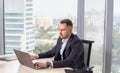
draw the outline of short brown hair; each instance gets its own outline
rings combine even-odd
[[[73,24],[71,20],[69,19],[64,19],[60,21],[61,24],[64,23],[68,24],[66,25],[72,27],[73,27]]]

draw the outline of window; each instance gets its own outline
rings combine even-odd
[[[34,48],[32,47],[35,47],[35,40],[33,37],[32,39],[31,36],[34,37],[35,37],[35,34],[34,33],[30,34],[26,34],[27,32],[32,33],[30,32],[34,32],[33,29],[33,15],[32,11],[33,7],[33,0],[8,0],[10,1],[6,0],[5,0],[4,5],[4,17],[5,23],[4,21],[5,25],[4,23],[5,27],[5,54],[11,54],[13,53],[13,49],[23,50],[26,51],[33,51]],[[27,37],[30,38],[31,38],[31,39],[26,39]],[[30,41],[28,44],[25,42]],[[30,47],[28,48],[25,47]]]
[[[74,25],[74,30],[73,28],[74,33],[76,33],[77,23],[77,0],[51,0],[53,1],[47,0],[8,0],[10,1],[6,0],[4,2],[4,9],[5,33],[5,54],[11,54],[14,52],[11,50],[16,49],[26,51],[32,51],[36,53],[45,51],[52,48],[55,44],[58,37],[59,36],[57,31],[60,20],[64,18],[68,18],[72,20]],[[19,42],[19,44],[15,43],[18,42]]]
[[[95,41],[95,42],[92,47],[91,61],[90,62],[91,66],[95,66],[94,71],[96,73],[102,73],[103,59],[103,52],[104,36],[104,20],[105,4],[105,0],[91,0],[93,1],[89,0],[85,0],[85,18],[84,25],[85,23],[84,28],[85,26],[84,31],[85,31],[84,33],[85,39],[91,40]]]
[[[5,28],[23,28],[24,26],[24,24],[7,24],[6,23]]]
[[[5,13],[6,16],[11,17],[11,16],[14,17],[23,17],[25,15],[22,13]]]
[[[42,0],[36,1],[38,0],[33,0],[33,13],[34,21],[34,25],[33,29],[34,29],[36,42],[35,45],[36,49],[33,51],[37,53],[39,52],[43,52],[50,49],[54,46],[59,35],[58,34],[58,27],[61,19],[68,18],[72,20],[74,25],[73,27],[74,27],[73,31],[75,32],[73,33],[76,33],[77,23],[77,0],[51,0],[53,1],[49,0]]]
[[[19,22],[17,23],[21,22],[25,21],[22,19],[12,18],[14,19],[10,18],[12,19],[8,18],[6,18],[5,21],[8,22]]]
[[[118,0],[114,0],[114,11],[113,24],[113,41],[112,39],[113,43],[112,56],[112,62],[111,73],[120,73],[120,67],[119,69],[120,63],[120,8],[119,10],[120,5],[120,1]]]
[[[5,36],[6,40],[16,40],[16,41],[21,39],[20,36],[6,36],[6,38]]]

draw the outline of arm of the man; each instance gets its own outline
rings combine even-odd
[[[46,58],[53,57],[55,54],[55,47],[52,48],[52,49],[46,52],[38,54],[39,58]]]
[[[31,59],[33,60],[41,58],[46,58],[53,57],[55,53],[55,50],[56,46],[54,47],[50,50],[44,53],[36,54],[30,54]]]
[[[60,37],[59,37],[55,46],[50,50],[46,52],[38,54],[39,58],[46,58],[53,57],[54,56],[56,52],[57,46],[58,45],[60,40],[61,40]]]

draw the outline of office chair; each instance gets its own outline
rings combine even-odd
[[[93,73],[93,72],[92,68],[94,68],[89,66],[90,61],[90,57],[91,53],[92,43],[94,43],[94,41],[88,40],[82,40],[84,49],[84,59],[85,67],[83,69],[79,70],[76,70],[72,69],[74,70],[66,69],[65,68],[65,72],[68,73]]]

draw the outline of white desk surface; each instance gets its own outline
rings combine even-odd
[[[0,59],[0,73],[49,73],[47,72],[52,73],[65,73],[64,69],[70,69],[68,68],[59,68],[47,69],[43,69],[37,70],[24,66],[19,64],[18,60],[8,61],[1,61]],[[44,58],[43,60],[41,59],[40,61],[44,61]]]

